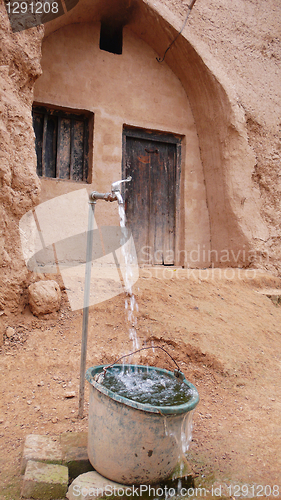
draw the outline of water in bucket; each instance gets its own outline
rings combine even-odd
[[[108,389],[117,394],[128,399],[144,404],[148,404],[156,406],[175,406],[184,404],[191,400],[194,395],[192,389],[177,378],[164,373],[160,373],[155,370],[141,370],[128,368],[122,369],[111,367],[99,381],[104,386]]]

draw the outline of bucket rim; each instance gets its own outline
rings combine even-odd
[[[106,396],[120,403],[138,410],[165,415],[174,415],[187,413],[195,408],[200,400],[198,391],[195,386],[184,377],[183,381],[192,391],[192,397],[188,402],[180,405],[168,406],[156,406],[137,402],[122,396],[108,389],[94,380],[95,375],[102,372],[104,368],[109,365],[98,365],[87,369],[85,376],[86,379],[90,384],[95,389]],[[151,371],[153,370],[168,375],[173,378],[176,376],[172,372],[165,369],[151,366],[126,364],[116,364],[109,367],[108,369],[113,368],[133,368]]]

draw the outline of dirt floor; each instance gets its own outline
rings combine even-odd
[[[198,389],[201,400],[195,411],[193,437],[188,457],[198,484],[213,486],[226,485],[230,486],[247,484],[255,496],[269,496],[271,487],[272,498],[276,498],[277,484],[281,491],[280,477],[281,463],[280,451],[281,397],[281,306],[260,292],[264,289],[281,289],[281,279],[259,271],[223,270],[189,271],[182,269],[142,269],[134,291],[139,310],[136,314],[136,330],[141,346],[162,345],[177,360],[186,376]],[[27,308],[21,315],[3,315],[6,325],[16,330],[9,339],[5,335],[0,357],[0,382],[1,394],[0,425],[0,500],[15,500],[19,498],[21,480],[19,467],[23,442],[28,433],[57,435],[66,431],[87,430],[88,387],[86,386],[85,418],[77,419],[78,404],[82,311],[71,312],[64,291],[61,311],[39,319],[33,316]],[[112,362],[121,355],[132,351],[132,342],[129,338],[129,324],[123,294],[90,308],[87,367]],[[160,350],[153,352],[145,351],[134,358],[136,362],[173,369],[170,359]],[[234,490],[229,490],[228,497],[234,496]]]

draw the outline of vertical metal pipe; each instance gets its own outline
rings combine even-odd
[[[89,203],[88,230],[87,234],[86,255],[85,280],[84,285],[84,296],[83,319],[82,330],[81,351],[80,374],[79,404],[78,418],[83,418],[84,404],[85,381],[86,361],[87,349],[88,327],[89,308],[90,298],[91,273],[92,257],[93,242],[94,216],[94,212],[96,201],[90,198]]]

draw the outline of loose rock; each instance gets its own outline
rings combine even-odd
[[[53,280],[46,281],[40,281],[30,285],[28,291],[29,289],[29,305],[32,312],[36,317],[42,314],[52,313],[59,310],[61,301],[61,293],[60,288],[57,282]]]
[[[75,391],[69,391],[65,393],[64,398],[66,399],[70,399],[75,397],[76,395]]]
[[[15,329],[11,327],[7,327],[6,331],[5,334],[6,332],[6,337],[9,338],[13,337],[15,333]]]
[[[117,492],[124,489],[127,493],[128,497],[132,496],[132,487],[117,483],[112,481],[105,478],[95,471],[91,471],[80,475],[72,482],[67,492],[66,497],[69,500],[92,500],[94,497],[96,500],[106,498],[114,498],[115,496],[114,492],[116,492],[116,496],[118,496]],[[108,494],[111,489],[112,495]]]

